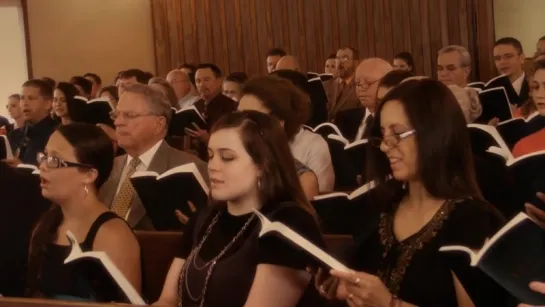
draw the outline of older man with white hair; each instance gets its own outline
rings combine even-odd
[[[471,72],[471,55],[465,47],[457,45],[450,45],[438,51],[437,70],[438,80],[447,85],[456,85],[463,88],[467,86],[469,76]]]

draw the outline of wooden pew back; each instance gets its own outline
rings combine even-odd
[[[171,264],[174,258],[181,248],[182,236],[182,232],[166,232],[144,231],[135,231],[142,250],[143,276],[143,294],[146,300],[150,303],[154,303],[160,296],[165,279]]]

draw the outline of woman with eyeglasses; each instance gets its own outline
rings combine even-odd
[[[109,278],[97,275],[91,268],[84,265],[68,265],[62,264],[72,249],[65,233],[69,230],[74,234],[83,251],[104,251],[108,256],[139,292],[141,285],[140,247],[135,235],[126,222],[108,209],[97,197],[98,190],[107,179],[112,169],[114,153],[111,141],[101,129],[91,124],[74,123],[69,125],[62,125],[52,134],[43,153],[38,154],[37,159],[39,164],[42,195],[54,204],[50,210],[42,216],[33,233],[30,246],[28,278],[28,295],[35,297],[44,297],[70,300],[109,301],[123,301],[116,289],[108,283]]]
[[[370,141],[377,148],[368,153],[367,178],[376,181],[376,199],[366,215],[362,217],[362,230],[353,249],[349,251],[345,262],[353,271],[346,273],[331,271],[332,276],[325,281],[323,272],[318,273],[317,287],[324,296],[346,301],[349,306],[394,306],[398,307],[419,306],[505,306],[506,293],[480,270],[469,266],[470,261],[465,255],[440,253],[439,248],[445,245],[462,245],[477,249],[500,228],[504,221],[501,215],[489,204],[483,201],[476,183],[471,152],[465,118],[460,107],[452,93],[446,86],[435,79],[406,81],[390,91],[384,98],[376,113],[376,120],[372,126]]]

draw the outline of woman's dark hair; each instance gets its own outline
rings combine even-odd
[[[456,99],[448,87],[436,80],[428,79],[421,80],[410,80],[402,83],[390,91],[384,98],[382,103],[378,108],[376,118],[371,130],[371,137],[382,137],[380,115],[384,107],[389,101],[396,100],[401,102],[411,125],[416,132],[415,136],[418,154],[417,163],[419,178],[427,191],[431,196],[442,199],[453,199],[465,197],[482,198],[475,176],[470,140],[464,115]],[[392,205],[399,201],[405,194],[402,182],[390,180],[394,183],[383,184],[392,173],[389,162],[385,154],[376,147],[369,151],[366,163],[367,181],[374,180],[378,185],[377,190],[387,205]]]
[[[99,97],[105,92],[109,93],[115,100],[117,102],[119,101],[118,90],[119,89],[115,86],[111,85],[112,86],[108,86],[101,88],[98,95]]]
[[[71,78],[70,83],[80,86],[84,93],[82,93],[85,97],[89,97],[91,95],[92,89],[92,82],[85,78],[81,76],[75,76]]]
[[[409,67],[410,67],[409,71],[414,74],[415,73],[415,69],[414,62],[412,55],[410,52],[402,51],[404,52],[400,52],[395,55],[394,59],[400,59],[406,62]]]
[[[381,78],[378,85],[378,88],[383,87],[390,88],[394,87],[398,85],[404,80],[415,75],[408,71],[394,70],[388,73]]]
[[[87,105],[86,101],[81,99],[75,98],[78,94],[78,90],[73,84],[65,82],[59,82],[56,87],[56,89],[62,92],[65,96],[67,111],[68,116],[72,121],[77,122],[83,121],[85,118],[86,105]]]
[[[308,121],[310,110],[310,99],[299,90],[288,80],[275,76],[259,76],[251,79],[246,83],[243,89],[244,95],[252,95],[258,98],[270,112],[273,117],[284,122],[284,130],[289,141],[293,140],[294,136],[298,133],[302,125]]]
[[[292,155],[286,136],[277,120],[268,115],[255,111],[240,111],[225,115],[218,120],[211,129],[211,133],[224,129],[237,128],[240,132],[240,136],[245,149],[254,162],[260,169],[262,173],[259,186],[259,194],[260,202],[263,207],[275,206],[284,202],[294,202],[316,217],[314,209],[306,197],[301,186],[295,167],[295,161]]]
[[[244,72],[233,72],[231,73],[225,77],[225,81],[235,82],[236,83],[242,85],[247,81],[248,77],[246,73]]]
[[[76,158],[79,163],[90,165],[97,171],[98,175],[94,183],[95,189],[98,191],[110,175],[113,166],[114,156],[114,150],[112,142],[103,130],[95,125],[82,123],[76,123],[68,125],[60,125],[57,130],[74,148]],[[44,261],[45,254],[47,251],[48,244],[54,241],[57,234],[57,230],[63,219],[63,215],[61,209],[58,205],[53,205],[50,210],[43,214],[33,232],[30,246],[28,268],[27,282],[28,286],[27,291],[27,295],[32,296],[40,296],[40,282]]]

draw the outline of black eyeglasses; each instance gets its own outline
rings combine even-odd
[[[37,161],[40,166],[44,162],[48,168],[57,168],[78,167],[92,169],[93,167],[89,165],[85,164],[78,163],[65,161],[57,157],[53,156],[49,156],[43,153],[38,153],[37,156]]]
[[[417,132],[413,129],[402,133],[397,133],[390,135],[381,137],[375,137],[369,138],[369,142],[371,145],[376,147],[380,147],[383,143],[389,147],[393,147],[399,144],[400,141],[416,133],[414,132]]]

